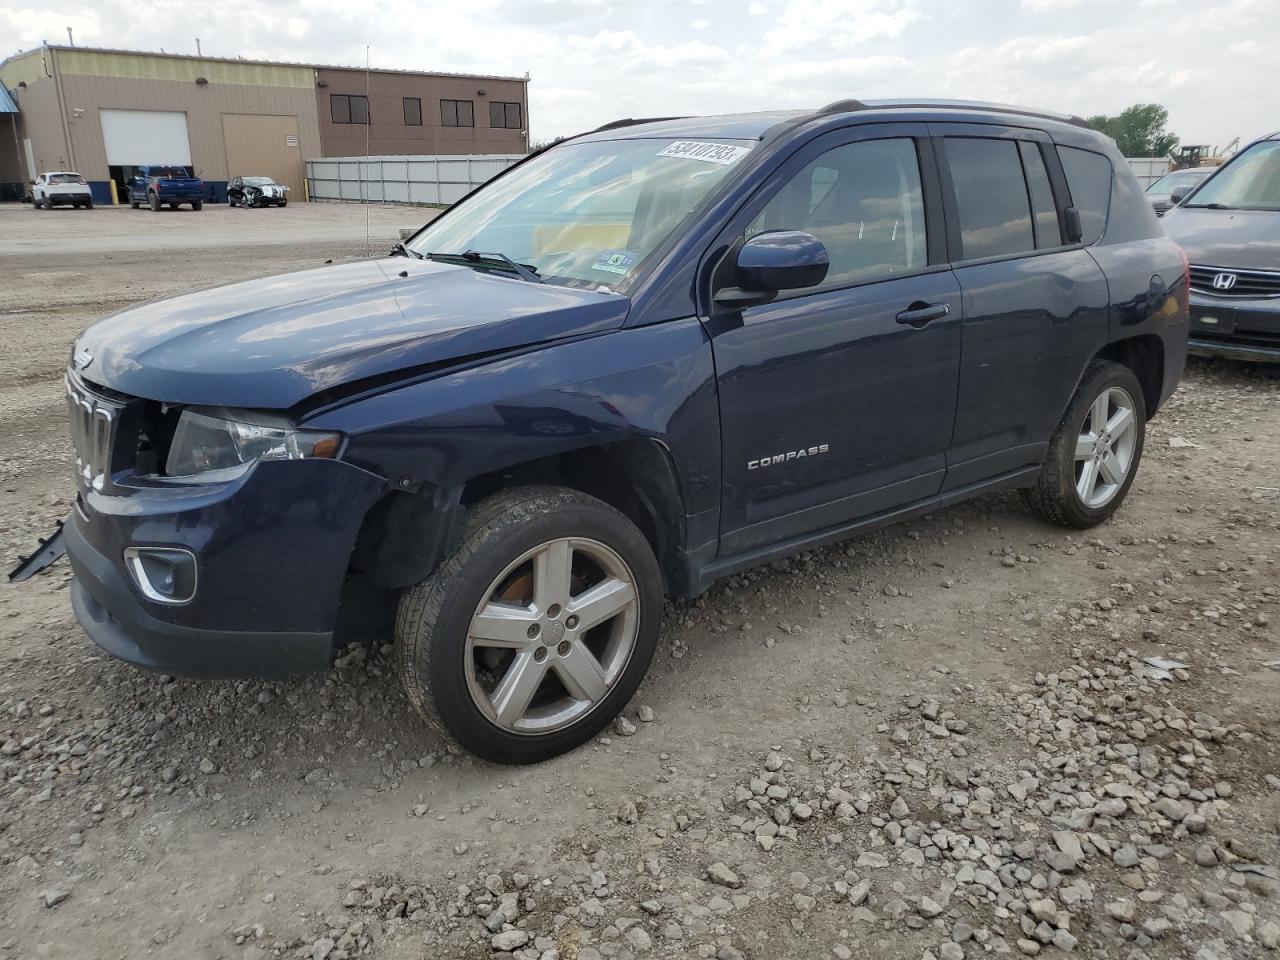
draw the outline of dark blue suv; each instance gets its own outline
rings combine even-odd
[[[1188,271],[1113,144],[1075,119],[983,104],[841,101],[818,111],[618,122],[532,155],[462,201],[384,258],[255,280],[139,306],[94,325],[75,343],[66,382],[80,494],[61,534],[75,574],[70,596],[78,618],[97,645],[134,664],[191,676],[275,676],[324,667],[345,636],[394,636],[405,687],[421,714],[473,752],[500,762],[533,762],[573,747],[604,727],[636,691],[654,651],[665,596],[690,597],[730,573],[991,491],[1018,487],[1045,519],[1081,529],[1103,522],[1122,504],[1140,463],[1146,423],[1177,385],[1187,349]],[[25,567],[29,573],[59,551],[55,541]]]

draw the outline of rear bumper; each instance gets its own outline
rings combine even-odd
[[[73,612],[90,638],[107,652],[134,665],[182,676],[273,678],[325,668],[331,654],[340,598],[355,537],[366,513],[384,487],[383,479],[342,461],[259,462],[247,475],[222,485],[110,487],[81,495],[62,532],[74,575],[71,593]],[[181,551],[195,558],[195,593],[184,603],[167,603],[150,596],[125,557],[130,546]]]
[[[1218,356],[1247,361],[1280,363],[1280,298],[1245,298],[1211,297],[1194,290],[1191,295],[1189,353],[1202,356]]]

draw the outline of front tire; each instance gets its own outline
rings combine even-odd
[[[645,675],[657,642],[662,601],[661,575],[649,542],[628,518],[603,502],[574,490],[546,486],[518,488],[498,493],[474,507],[459,547],[427,580],[404,592],[396,621],[396,651],[402,679],[413,705],[429,724],[481,758],[502,764],[537,763],[573,749],[603,729],[630,699]]]
[[[161,207],[161,203],[157,193],[153,192],[149,194],[149,203],[150,209],[154,212],[159,212]]]
[[[198,211],[202,210],[203,202],[202,200],[196,200],[191,203],[193,211]]]
[[[1111,517],[1123,502],[1136,475],[1145,443],[1146,409],[1142,386],[1129,368],[1110,361],[1096,360],[1089,366],[1051,442],[1037,485],[1024,492],[1026,501],[1037,515],[1050,522],[1079,529],[1094,527]]]

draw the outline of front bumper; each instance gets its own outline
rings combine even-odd
[[[309,460],[259,463],[244,476],[225,484],[112,486],[82,493],[63,530],[74,577],[71,592],[73,610],[89,637],[110,654],[142,667],[188,677],[279,677],[324,668],[331,656],[335,621],[350,554],[363,517],[384,487],[382,478],[340,461]],[[135,545],[184,549],[195,555],[199,573],[195,597],[183,604],[159,603],[147,597],[125,564],[124,549]]]
[[[1214,297],[1192,290],[1190,305],[1190,331],[1188,345],[1190,353],[1201,356],[1218,356],[1245,361],[1280,362],[1280,298],[1246,298]]]

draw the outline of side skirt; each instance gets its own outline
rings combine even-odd
[[[727,557],[721,557],[691,572],[690,581],[692,588],[689,595],[696,596],[706,591],[719,579],[796,553],[821,547],[928,513],[976,496],[1008,489],[1032,486],[1041,471],[1041,464],[1036,464],[938,494],[892,510],[805,534],[801,536]]]

